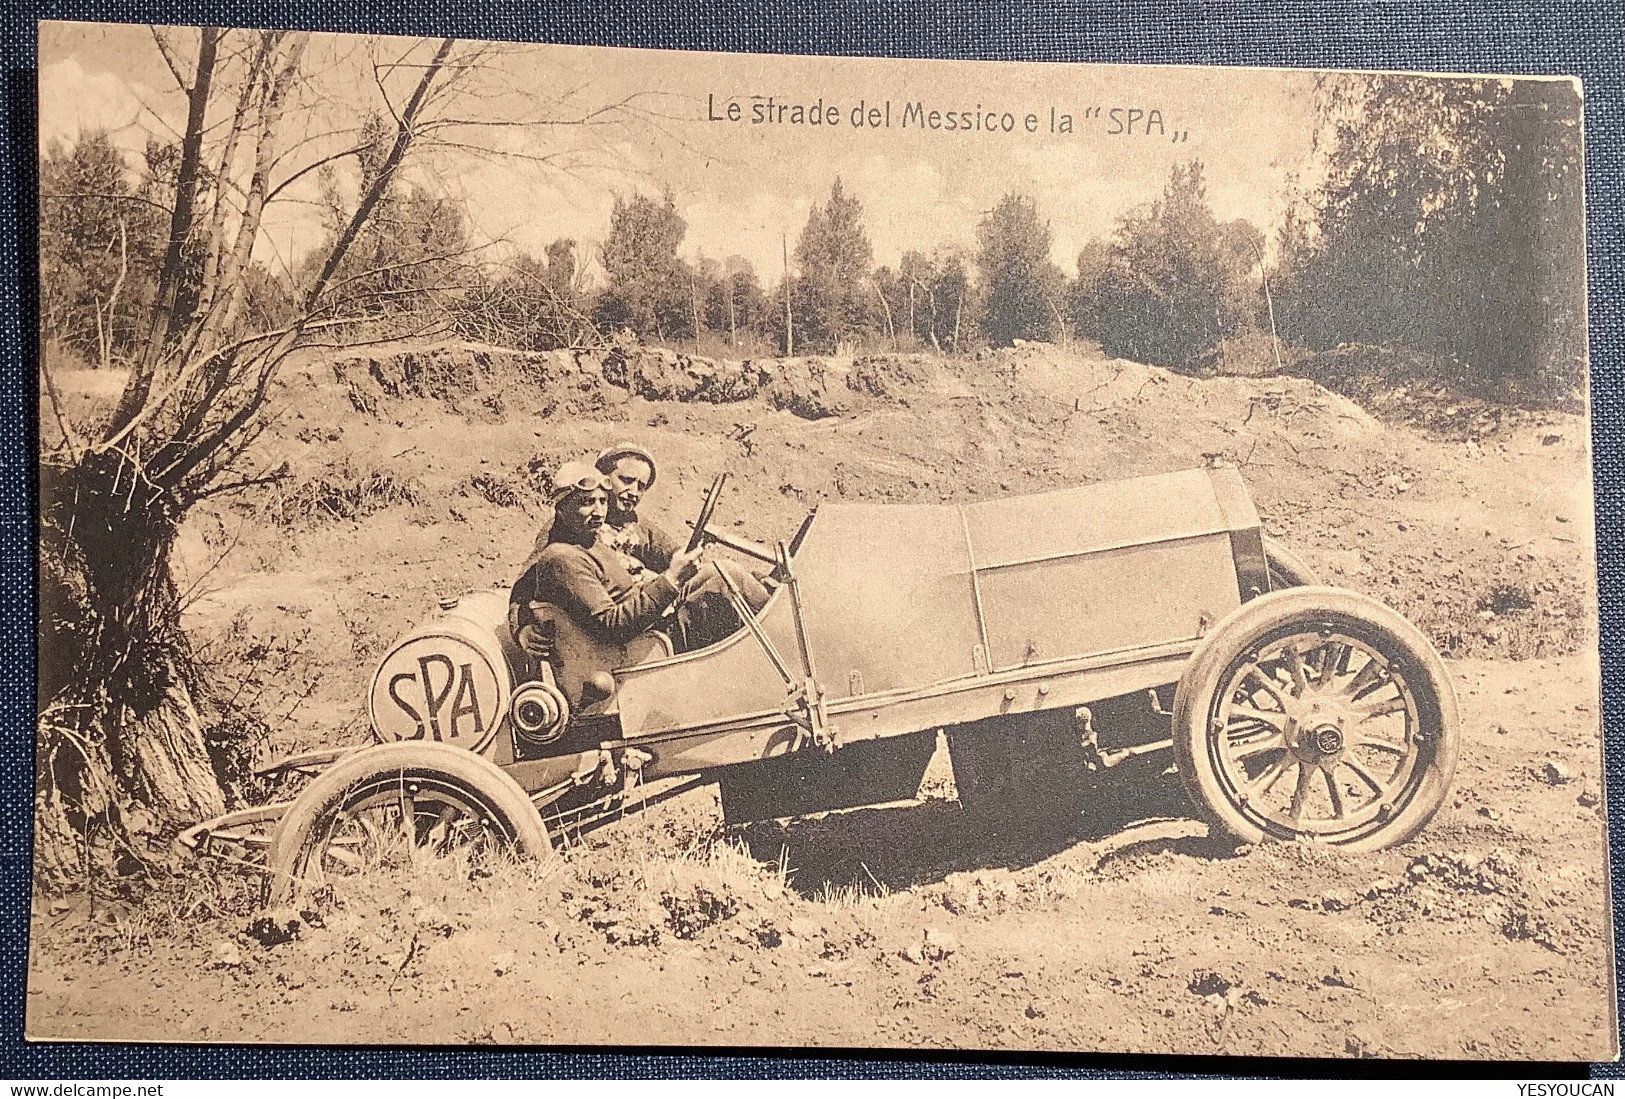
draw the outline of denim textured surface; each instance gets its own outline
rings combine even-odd
[[[935,1055],[932,1061],[864,1054],[719,1056],[708,1053],[31,1045],[21,1042],[29,878],[30,803],[33,786],[33,513],[35,425],[35,19],[242,25],[673,48],[833,54],[1572,74],[1585,80],[1593,432],[1598,526],[1609,821],[1616,838],[1625,827],[1625,747],[1618,730],[1625,715],[1625,552],[1622,506],[1625,496],[1625,155],[1625,7],[1616,0],[1327,0],[1315,5],[1278,0],[1154,3],[1148,0],[1018,4],[863,2],[787,4],[653,0],[443,0],[435,5],[388,0],[10,0],[0,12],[0,70],[5,106],[0,125],[0,625],[0,1073],[9,1079],[389,1076],[410,1077],[916,1076],[932,1078],[1143,1073],[1471,1073],[1485,1067],[1171,1058]],[[1617,841],[1612,856],[1616,922],[1625,880]],[[1619,1075],[1618,1066],[1595,1066],[1597,1074]]]

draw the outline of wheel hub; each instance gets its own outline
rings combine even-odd
[[[1326,699],[1313,698],[1303,700],[1298,712],[1289,719],[1288,740],[1296,757],[1307,762],[1317,762],[1338,756],[1344,750],[1347,716],[1342,707]]]
[[[1310,737],[1317,752],[1323,756],[1334,755],[1342,749],[1343,743],[1343,736],[1341,728],[1333,724],[1325,724],[1311,730]]]

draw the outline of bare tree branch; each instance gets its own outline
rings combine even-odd
[[[181,72],[168,44],[164,38],[160,27],[155,25],[149,27],[151,35],[163,60],[174,78],[179,88],[183,93],[190,94],[191,89]]]
[[[313,171],[319,170],[322,166],[360,153],[371,147],[371,142],[350,147],[323,157],[299,169],[269,190],[264,201],[268,203],[274,200],[281,192],[301,178]]]
[[[272,78],[268,64],[266,70],[267,87],[259,108],[258,133],[255,142],[255,162],[235,240],[229,253],[222,252],[220,280],[224,301],[198,328],[198,342],[205,347],[220,329],[233,323],[240,306],[242,282],[250,261],[255,240],[258,236],[265,202],[274,138],[282,117],[285,100],[302,58],[308,38],[302,35],[295,38],[280,68]],[[277,44],[283,40],[279,34]]]
[[[432,62],[424,71],[402,114],[392,145],[372,184],[328,255],[321,271],[307,294],[305,312],[310,313],[353,242],[373,210],[381,200],[412,140],[419,113],[436,76],[452,49],[455,39],[447,38],[442,40]]]
[[[172,208],[139,195],[110,193],[86,192],[63,193],[40,194],[41,200],[57,201],[61,200],[90,199],[113,201],[126,201],[147,205],[168,215],[172,213]]]

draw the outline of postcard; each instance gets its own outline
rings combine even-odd
[[[1617,1055],[1606,844],[1586,336],[1581,86],[1570,78],[712,54],[225,28],[39,24],[39,724],[27,1035],[34,1040],[1049,1051],[1592,1061]]]

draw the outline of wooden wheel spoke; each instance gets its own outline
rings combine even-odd
[[[416,800],[414,795],[406,785],[402,784],[399,788],[398,805],[400,816],[400,825],[408,850],[417,847],[416,822]]]
[[[1243,690],[1247,689],[1246,685],[1249,678],[1258,683],[1261,689],[1273,699],[1284,711],[1286,704],[1286,696],[1282,693],[1279,683],[1272,677],[1268,675],[1256,664],[1250,664],[1237,681]]]
[[[1240,703],[1231,705],[1228,711],[1231,719],[1239,718],[1262,723],[1279,732],[1284,732],[1286,724],[1287,716],[1284,712],[1264,709]]]
[[[1346,816],[1342,795],[1332,770],[1327,768],[1322,768],[1321,771],[1331,804],[1334,817],[1340,819]]]
[[[1293,761],[1293,757],[1289,753],[1269,766],[1244,787],[1250,796],[1266,796],[1286,773]]]
[[[1233,761],[1240,763],[1257,757],[1271,751],[1285,750],[1287,746],[1284,735],[1276,734],[1259,741],[1240,744],[1231,744],[1228,754]]]
[[[1393,698],[1352,707],[1355,713],[1359,714],[1361,722],[1396,713],[1405,712],[1408,707],[1408,700],[1402,693]]]
[[[340,808],[331,818],[320,847],[320,861],[333,864],[345,873],[357,873],[366,867],[369,851],[375,847],[372,824],[367,815],[358,815]]]
[[[1321,658],[1316,669],[1320,686],[1324,690],[1328,683],[1337,676],[1341,662],[1348,650],[1348,646],[1340,642],[1328,642],[1320,648]]]
[[[1312,787],[1313,777],[1318,769],[1299,761],[1299,773],[1288,811],[1290,816],[1295,820],[1301,820],[1307,799]]]
[[[348,845],[333,844],[329,846],[325,852],[326,858],[336,864],[346,872],[353,873],[360,871],[365,865],[365,859],[362,853]]]
[[[1407,749],[1405,745],[1385,740],[1367,735],[1363,735],[1354,741],[1354,746],[1367,747],[1401,756],[1407,755]],[[1345,762],[1349,757],[1345,755]]]
[[[1345,687],[1343,693],[1351,699],[1358,699],[1385,681],[1388,675],[1387,670],[1376,657],[1371,657],[1364,666]]]
[[[429,829],[426,836],[426,846],[433,850],[439,850],[447,843],[448,837],[455,836],[457,819],[461,815],[456,807],[448,804],[442,807],[435,822]]]
[[[344,809],[339,809],[332,816],[323,832],[322,841],[329,844],[334,842],[334,837],[338,836],[347,831],[350,826],[357,823],[357,818]]]
[[[1302,697],[1308,688],[1308,682],[1307,669],[1301,653],[1295,645],[1288,645],[1284,653],[1293,684],[1293,697]]]
[[[1381,795],[1385,793],[1385,787],[1360,763],[1345,753],[1341,761],[1342,765],[1347,767],[1363,782],[1371,789],[1374,795]]]

